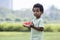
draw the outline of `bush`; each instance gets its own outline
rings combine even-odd
[[[53,32],[53,30],[50,25],[45,25],[44,31],[47,32]]]
[[[57,28],[57,32],[60,32],[60,27],[58,25]]]
[[[60,30],[60,24],[45,24],[45,30],[43,31],[54,32],[59,32]]]
[[[0,24],[0,31],[29,31],[29,29],[22,26],[24,25],[21,23],[5,23],[7,22]]]
[[[3,22],[5,23],[1,23],[0,26],[0,31],[30,31],[31,29],[24,27],[22,23],[17,23],[7,22]],[[60,32],[60,24],[45,24],[44,31],[47,32],[57,32],[55,31]]]
[[[3,27],[0,23],[0,31],[3,31]]]

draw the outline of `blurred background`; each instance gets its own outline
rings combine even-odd
[[[0,40],[30,40],[30,29],[29,28],[25,28],[23,25],[23,22],[30,21],[34,18],[32,10],[33,5],[37,3],[38,3],[42,4],[44,8],[44,12],[42,16],[42,17],[44,21],[44,27],[45,25],[44,29],[45,27],[44,32],[44,40],[59,40],[60,38],[60,7],[59,3],[60,5],[60,0],[0,0]]]

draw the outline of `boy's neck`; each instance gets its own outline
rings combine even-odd
[[[38,17],[35,18],[38,19],[42,16]]]

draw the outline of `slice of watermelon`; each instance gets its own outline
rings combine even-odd
[[[31,25],[33,23],[31,22],[24,22],[24,25]]]

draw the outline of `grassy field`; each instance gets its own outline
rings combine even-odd
[[[30,32],[0,32],[0,40],[30,40]],[[60,40],[60,32],[44,32],[44,40]]]

